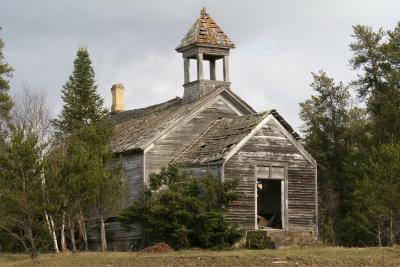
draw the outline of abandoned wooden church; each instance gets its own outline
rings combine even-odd
[[[202,176],[210,171],[223,182],[238,178],[240,183],[236,189],[238,198],[230,207],[226,215],[230,221],[238,223],[246,230],[262,230],[274,232],[297,233],[317,236],[317,166],[315,160],[305,150],[299,141],[299,136],[283,118],[273,109],[258,113],[254,110],[232,90],[229,78],[229,52],[235,45],[203,8],[200,15],[175,50],[183,55],[184,75],[183,96],[152,106],[131,110],[124,110],[123,98],[124,88],[120,83],[112,87],[112,117],[116,124],[112,146],[115,153],[122,155],[126,178],[129,201],[133,201],[142,195],[148,174],[158,171],[170,163],[177,163],[195,176]],[[107,226],[110,231],[110,241],[121,242],[140,238],[140,225],[134,226],[131,232],[124,231],[116,222],[110,221]],[[216,64],[222,65],[223,80],[216,80]],[[190,65],[193,61],[197,67],[197,77],[190,77]],[[203,61],[208,61],[209,70],[204,70]],[[209,79],[205,79],[205,71],[209,72]]]

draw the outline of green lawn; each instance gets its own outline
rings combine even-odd
[[[20,254],[0,254],[0,266],[39,266],[70,267],[102,266],[106,267],[119,266],[150,266],[154,267],[169,266],[227,266],[231,267],[248,266],[321,266],[325,267],[332,266],[400,266],[400,247],[395,248],[290,248],[278,250],[238,250],[217,252],[215,251],[186,251],[172,252],[160,254],[151,253],[109,252],[106,253],[94,252],[60,255],[48,254],[42,255],[37,259],[32,261],[28,256]]]

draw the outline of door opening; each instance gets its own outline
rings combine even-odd
[[[282,180],[266,179],[257,179],[257,220],[258,228],[261,229],[273,228],[274,229],[283,229],[282,218]]]

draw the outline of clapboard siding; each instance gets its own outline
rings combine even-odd
[[[207,176],[209,173],[211,174],[218,179],[221,180],[221,165],[209,165],[205,166],[198,166],[184,167],[184,170],[188,172],[189,175],[200,178],[203,177]]]
[[[123,155],[121,158],[125,176],[126,190],[126,197],[122,204],[122,208],[125,208],[131,205],[142,196],[144,191],[143,176],[143,152],[134,153]],[[112,243],[130,241],[140,239],[142,234],[142,227],[138,224],[134,224],[130,226],[130,229],[127,229],[114,219],[105,223],[108,241]],[[98,225],[91,233],[91,240],[95,243],[99,242],[98,229]]]
[[[226,162],[224,170],[225,180],[239,179],[239,184],[236,190],[238,196],[238,200],[232,203],[229,210],[225,216],[230,220],[240,224],[247,229],[253,229],[255,226],[255,184],[256,180],[255,175],[255,166],[268,164],[269,162],[282,163],[287,164],[288,172],[288,223],[289,230],[296,229],[316,229],[316,211],[315,178],[316,172],[315,168],[303,155],[280,131],[275,121],[270,120],[234,155]]]
[[[143,175],[143,152],[137,152],[139,153],[134,153],[123,156],[122,161],[123,159],[123,165],[125,176],[127,196],[127,200],[125,201],[123,206],[125,207],[130,205],[136,200],[142,196],[144,187],[143,180],[144,182]]]
[[[146,162],[145,166],[146,170],[146,176],[153,172],[158,172],[162,167],[167,165],[173,159],[189,144],[218,118],[238,115],[220,99],[213,104],[206,108],[181,127],[177,127],[155,143],[151,150],[146,153],[145,158]]]
[[[123,226],[117,221],[113,220],[105,223],[106,232],[106,236],[108,244],[112,246],[113,243],[117,243],[122,242],[130,243],[132,241],[137,240],[142,238],[142,229],[140,224],[133,224],[129,226],[129,228]],[[101,242],[99,233],[100,233],[99,223],[96,224],[89,228],[89,233],[88,237],[92,247],[98,247]]]

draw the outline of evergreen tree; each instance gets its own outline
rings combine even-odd
[[[13,68],[8,64],[4,62],[4,57],[3,50],[5,45],[2,39],[0,39],[0,121],[3,120],[8,120],[10,115],[10,111],[13,105],[12,100],[8,93],[10,86],[8,78],[10,78],[12,74],[13,70]],[[1,31],[1,26],[0,29]]]
[[[54,125],[58,131],[65,134],[70,133],[81,128],[83,125],[88,125],[92,122],[97,122],[102,120],[106,117],[108,112],[103,106],[103,100],[97,91],[97,87],[95,84],[95,75],[89,55],[89,54],[86,48],[79,48],[76,55],[73,71],[68,81],[64,84],[62,92],[63,96],[62,97],[64,104],[59,119],[54,121]]]
[[[367,110],[371,118],[370,131],[374,138],[374,144],[380,144],[389,143],[393,141],[400,142],[400,43],[400,22],[393,31],[385,32],[381,29],[375,32],[369,27],[358,25],[354,27],[354,34],[355,42],[350,45],[354,55],[350,61],[352,65],[353,69],[362,71],[358,75],[358,79],[352,83],[361,98],[366,100]]]
[[[145,201],[139,200],[121,214],[120,221],[129,228],[131,224],[141,223],[144,231],[144,245],[151,245],[160,242],[164,242],[177,249],[193,246],[205,248],[218,248],[230,246],[242,238],[243,232],[237,225],[229,223],[224,217],[227,206],[235,197],[233,190],[238,182],[229,182],[221,183],[211,175],[197,179],[193,178],[175,166],[168,166],[167,168],[163,168],[159,174],[150,174],[149,183],[145,193]]]
[[[0,155],[0,201],[1,205],[0,214],[0,229],[18,240],[26,251],[34,258],[38,255],[38,236],[44,232],[43,212],[42,183],[42,164],[41,157],[43,147],[39,144],[37,135],[28,128],[22,128],[17,126],[11,131],[10,140],[6,145],[6,152]]]
[[[386,244],[393,245],[399,242],[400,224],[400,144],[384,144],[377,149],[373,149],[366,163],[361,168],[363,171],[363,179],[357,183],[353,195],[353,212],[350,217],[353,225],[351,229],[353,232],[353,236],[349,236],[353,244],[372,245],[377,245],[381,246]]]
[[[304,134],[304,143],[306,148],[314,157],[318,163],[319,199],[320,214],[319,219],[321,236],[327,241],[335,243],[337,241],[336,230],[339,210],[343,208],[343,201],[348,193],[346,185],[349,182],[344,174],[345,167],[345,163],[347,159],[348,149],[346,138],[346,133],[349,121],[349,115],[348,111],[349,103],[349,93],[348,88],[341,83],[335,84],[334,80],[328,77],[325,72],[321,71],[319,74],[313,74],[314,81],[311,84],[312,89],[316,92],[316,95],[312,95],[310,99],[300,104],[301,109],[300,116],[304,123],[301,130]]]
[[[95,83],[95,76],[87,49],[80,48],[77,53],[72,74],[63,87],[63,95],[64,105],[58,120],[54,121],[58,136],[63,138],[63,143],[55,147],[55,153],[61,152],[63,156],[56,158],[58,167],[50,171],[58,174],[58,180],[55,184],[62,189],[59,202],[62,213],[61,219],[62,229],[61,239],[65,240],[64,233],[65,225],[69,226],[72,249],[76,251],[75,232],[75,223],[79,224],[81,234],[85,242],[85,246],[87,250],[87,237],[84,222],[89,213],[93,220],[95,215],[99,221],[101,233],[105,233],[105,221],[117,205],[122,197],[121,177],[120,172],[111,166],[114,157],[110,147],[113,125],[107,111],[103,106],[103,100],[97,92],[97,87]],[[106,250],[106,234],[101,235],[102,250]],[[66,245],[62,241],[62,247],[65,251]]]
[[[333,241],[345,245],[372,245],[393,244],[399,241],[400,223],[398,209],[399,198],[398,177],[398,158],[400,138],[400,22],[395,29],[390,31],[379,30],[375,32],[369,27],[358,25],[353,27],[355,41],[349,45],[354,54],[350,61],[354,70],[358,71],[358,78],[350,84],[356,91],[360,100],[366,103],[365,109],[348,105],[348,93],[342,85],[334,85],[333,80],[322,75],[314,76],[313,88],[319,93],[301,104],[300,116],[304,122],[305,145],[319,163],[318,169],[321,233],[324,240]]]
[[[13,107],[13,103],[11,98],[8,92],[10,88],[9,79],[12,75],[13,69],[10,65],[4,62],[4,57],[3,50],[5,45],[2,39],[0,37],[0,153],[2,153],[1,151],[4,146],[5,132],[4,134],[5,128],[5,124],[10,118],[10,111]],[[1,26],[0,29],[1,32]]]

